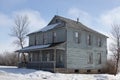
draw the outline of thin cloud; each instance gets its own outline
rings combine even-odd
[[[8,9],[6,8],[11,8],[21,4],[26,2],[28,0],[8,0],[10,1],[6,0],[0,0],[0,6],[3,8]]]
[[[46,25],[47,23],[42,17],[40,13],[40,12],[33,10],[22,10],[20,11],[15,11],[13,14],[13,16],[20,15],[24,15],[28,16],[30,24],[29,23],[30,27],[30,31],[34,31],[40,29]]]
[[[2,52],[6,50],[7,51],[13,51],[17,48],[13,47],[12,43],[14,40],[14,38],[10,37],[11,36],[7,37],[4,37],[5,36],[8,36],[8,34],[10,34],[10,32],[9,32],[11,27],[13,26],[14,22],[14,17],[17,15],[27,15],[29,19],[30,23],[30,27],[28,28],[30,28],[30,32],[37,30],[43,27],[47,24],[43,17],[41,17],[41,15],[39,11],[31,10],[23,10],[19,11],[15,11],[10,14],[6,14],[0,13],[0,28],[3,28],[1,29],[0,30],[0,34],[2,38],[2,41],[0,43],[0,50],[1,48],[0,52]],[[3,36],[3,33],[5,35]]]
[[[100,20],[103,25],[109,27],[111,27],[111,24],[120,24],[120,7],[117,7],[113,9],[105,12],[100,16]]]
[[[81,22],[87,25],[91,25],[92,20],[92,16],[91,18],[90,14],[88,14],[88,13],[77,8],[71,8],[68,10],[68,14],[71,18],[75,18],[75,19],[79,18],[80,22]]]
[[[13,23],[11,18],[7,15],[6,14],[0,13],[0,27],[7,27],[11,25]]]

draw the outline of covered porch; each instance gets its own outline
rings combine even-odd
[[[19,53],[18,52],[19,60],[18,67],[24,67],[34,69],[39,69],[43,70],[52,71],[54,72],[56,68],[65,68],[65,49],[63,48],[55,47],[57,46],[51,47],[47,45],[47,47],[43,46],[45,47],[37,48],[33,48],[29,47],[29,48],[18,51]],[[22,57],[20,56],[24,53],[23,52],[28,54],[27,57],[27,62],[23,62],[21,59]]]

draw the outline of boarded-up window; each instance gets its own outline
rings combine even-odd
[[[88,36],[87,34],[87,44],[90,45],[92,44],[92,41],[90,33]]]
[[[98,64],[101,64],[101,53],[98,53]]]
[[[93,64],[93,53],[88,53],[88,64]]]
[[[78,43],[80,43],[80,33],[79,32],[75,32],[74,34],[75,38],[75,42]]]

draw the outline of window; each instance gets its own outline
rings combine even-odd
[[[33,57],[31,52],[29,55],[29,61],[31,62]]]
[[[98,53],[98,64],[101,64],[101,53]]]
[[[42,60],[43,61],[50,61],[50,54],[46,53],[44,55],[43,53]]]
[[[44,51],[42,55],[42,61],[54,61],[54,54],[49,52],[50,51]]]
[[[43,38],[44,41],[43,41],[45,45],[47,43],[47,39],[48,37],[47,33],[44,33]]]
[[[74,33],[75,38],[75,42],[78,43],[80,43],[80,34],[77,32]]]
[[[44,53],[42,55],[42,61],[47,61],[47,55],[48,54]]]
[[[43,45],[45,42],[45,37],[43,32]]]
[[[102,42],[101,38],[98,38],[98,42],[96,43],[98,43],[98,47],[101,47],[102,46]]]
[[[56,32],[54,30],[53,35],[53,42],[55,42],[56,38]]]
[[[58,56],[58,61],[61,62],[63,61],[63,56],[64,55],[60,54]]]
[[[92,64],[93,62],[93,53],[88,53],[88,64]]]
[[[54,61],[54,54],[52,53],[50,53],[50,61]]]
[[[35,36],[34,40],[35,38],[34,43],[36,46],[36,39],[37,41],[36,37],[36,33]]]
[[[90,45],[91,45],[92,41],[91,42],[91,37],[90,33],[87,37],[87,44]]]

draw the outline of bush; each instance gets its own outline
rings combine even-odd
[[[17,53],[12,52],[14,53],[6,52],[2,53],[4,54],[0,54],[0,65],[12,66],[16,66],[17,64],[18,58]]]
[[[115,74],[115,61],[111,59],[107,61],[107,66],[106,70],[108,74]]]

